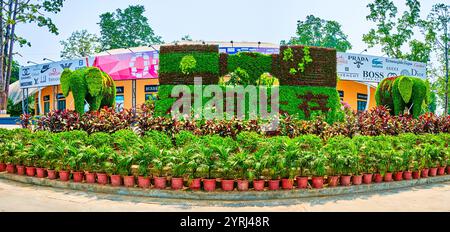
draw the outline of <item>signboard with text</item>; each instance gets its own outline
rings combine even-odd
[[[78,59],[74,60],[70,60],[51,63],[29,66],[25,67],[21,67],[19,71],[19,79],[21,88],[32,88],[49,86],[56,85],[60,85],[60,77],[63,70],[67,68],[73,70],[74,70],[88,66],[89,59]]]
[[[424,63],[389,58],[358,54],[346,53],[337,52],[337,70],[339,77],[343,80],[350,80],[366,82],[381,82],[384,78],[403,75],[417,77],[425,79],[426,77],[426,64]]]

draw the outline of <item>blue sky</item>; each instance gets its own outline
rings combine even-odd
[[[202,0],[183,1],[179,0],[77,0],[66,0],[65,6],[59,14],[52,16],[61,33],[57,36],[31,25],[20,25],[17,30],[19,34],[25,37],[32,43],[32,47],[17,48],[17,51],[24,57],[16,56],[17,60],[24,66],[28,60],[41,63],[44,57],[60,61],[59,55],[62,48],[58,41],[68,38],[74,30],[86,29],[92,33],[100,34],[98,23],[100,14],[130,5],[140,4],[145,6],[149,21],[156,34],[162,36],[164,40],[168,42],[179,39],[184,35],[189,34],[194,39],[222,41],[257,41],[278,43],[283,39],[288,39],[295,34],[297,20],[304,20],[306,16],[311,14],[325,19],[339,21],[353,46],[352,52],[359,53],[368,47],[362,41],[362,35],[368,31],[373,25],[367,22],[365,18],[368,13],[366,6],[371,0],[316,0],[312,1],[302,0],[228,0],[224,1]],[[426,16],[434,4],[445,0],[427,0],[422,2],[422,16]],[[405,8],[405,0],[393,0],[401,13]],[[383,55],[379,47],[369,49],[369,54],[378,55]],[[418,38],[422,37],[416,32]]]

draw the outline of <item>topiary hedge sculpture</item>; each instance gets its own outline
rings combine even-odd
[[[405,108],[413,110],[411,112],[414,118],[416,118],[421,115],[423,104],[428,104],[428,96],[430,91],[428,86],[426,82],[420,78],[404,76],[400,76],[398,77],[393,77],[384,79],[379,85],[375,94],[377,105],[383,105],[389,107],[392,115],[398,115],[402,114]]]
[[[64,96],[68,96],[71,91],[73,94],[75,105],[75,109],[81,116],[84,112],[85,100],[89,103],[91,111],[97,110],[105,106],[111,107],[115,107],[116,87],[114,82],[110,76],[96,67],[86,67],[73,71],[69,69],[65,69],[61,76],[61,86]]]

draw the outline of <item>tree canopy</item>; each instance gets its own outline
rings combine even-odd
[[[348,36],[343,32],[341,26],[338,22],[329,20],[325,20],[320,18],[313,15],[307,16],[305,21],[298,21],[297,26],[296,36],[291,38],[288,42],[282,41],[281,40],[281,44],[296,45],[318,46],[322,47],[335,48],[337,51],[344,52],[352,48],[351,44],[348,40]]]
[[[80,31],[76,31],[72,33],[70,37],[66,40],[60,41],[63,48],[61,52],[61,58],[68,59],[72,59],[81,57],[85,57],[93,55],[101,51],[100,39],[94,34],[89,33],[87,30],[82,30]]]
[[[108,12],[100,15],[100,22],[101,36],[100,41],[103,50],[143,46],[147,46],[150,44],[158,44],[163,42],[161,37],[156,35],[149,23],[148,17],[144,16],[145,8],[141,5],[137,5],[135,6],[130,6],[124,10],[118,9],[114,12]]]

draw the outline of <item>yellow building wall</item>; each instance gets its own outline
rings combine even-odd
[[[349,104],[353,110],[357,110],[357,94],[364,94],[368,95],[367,85],[359,82],[342,80],[337,82],[337,91],[344,91],[344,96],[343,101]],[[145,102],[145,94],[146,96],[145,87],[147,85],[159,85],[159,79],[142,79],[140,80],[136,80],[136,106],[138,107]],[[50,86],[42,89],[40,104],[42,104],[42,110],[44,111],[44,96],[50,96],[50,111],[57,109],[57,101],[56,97],[58,93],[62,93],[60,86]],[[124,103],[123,107],[126,109],[132,109],[132,80],[126,80],[122,81],[115,81],[117,87],[124,87],[124,94],[117,94],[124,96]],[[369,109],[376,106],[375,98],[375,94],[376,88],[371,86],[370,89],[370,94]],[[74,102],[73,97],[71,92],[66,99],[66,109],[70,110],[74,110]],[[36,93],[35,98],[36,100],[40,94]],[[37,109],[37,103],[36,103],[35,109]]]
[[[367,85],[362,83],[357,82],[353,81],[341,80],[337,82],[337,89],[338,91],[342,91],[344,92],[344,96],[343,101],[347,103],[351,106],[352,109],[357,110],[357,101],[358,101],[357,97],[358,93],[360,94],[364,94],[369,95]],[[368,99],[370,99],[369,104],[369,109],[373,108],[376,106],[375,97],[376,88],[372,86],[370,88],[370,96],[368,96]]]

